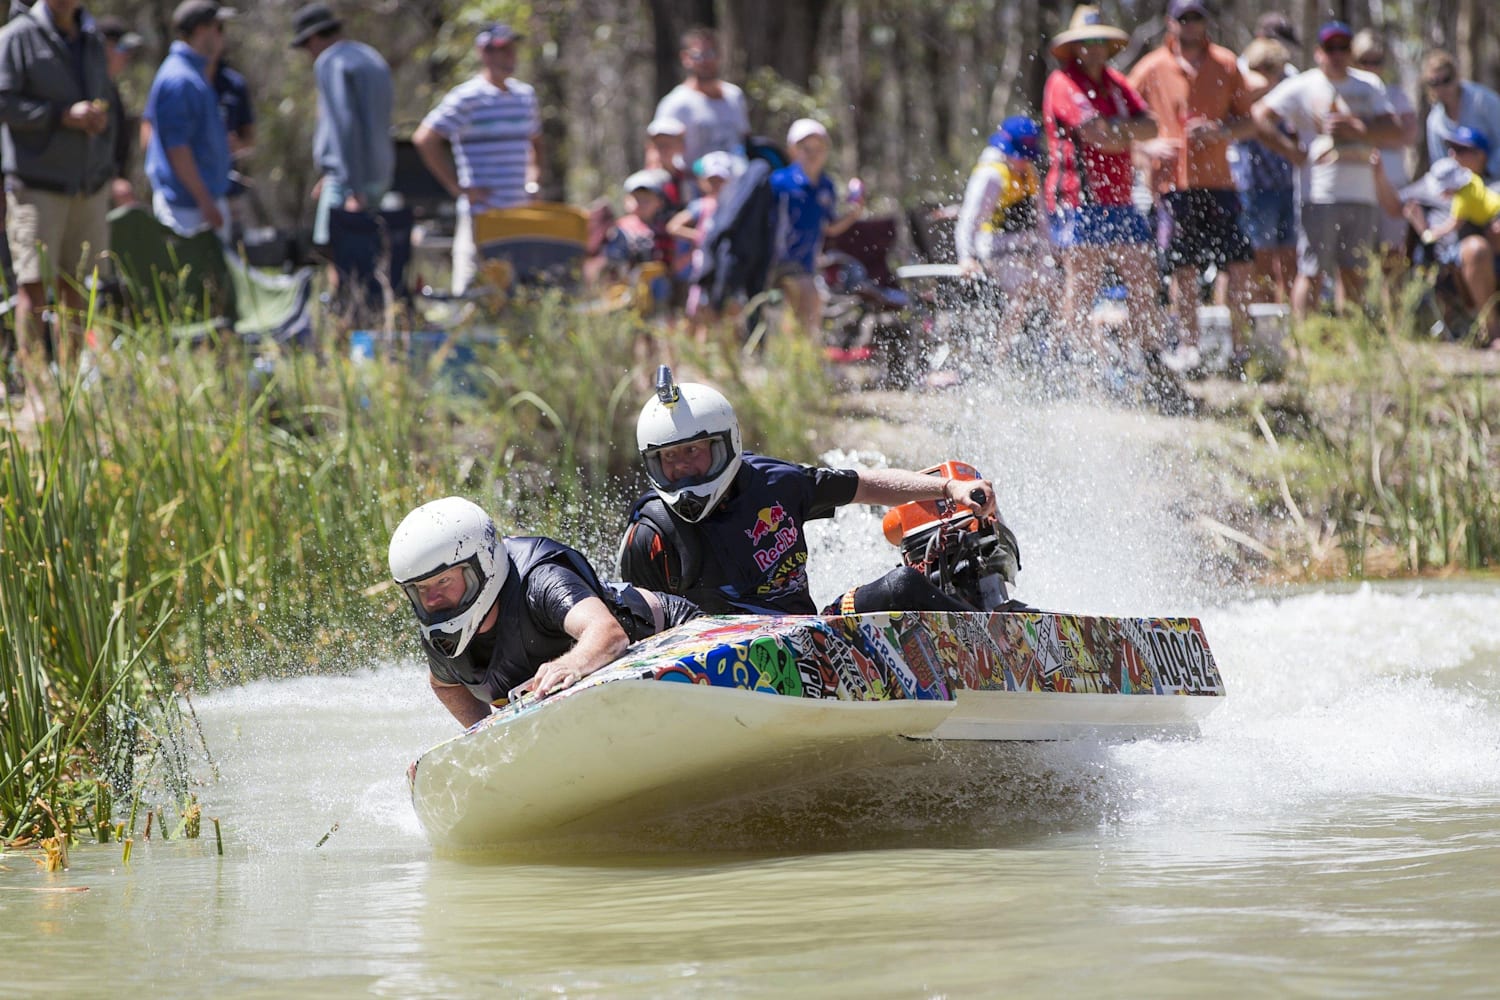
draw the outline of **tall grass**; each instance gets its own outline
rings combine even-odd
[[[681,374],[711,378],[742,406],[747,442],[797,458],[808,457],[805,431],[827,394],[810,351],[774,344],[764,365],[746,366],[736,352],[691,353],[626,315],[587,316],[554,297],[519,307],[472,345],[473,359],[456,371],[445,351],[415,360],[399,340],[361,364],[334,350],[253,356],[237,341],[185,349],[148,330],[123,333],[90,380],[48,387],[46,416],[31,429],[4,431],[4,518],[0,523],[0,667],[0,837],[14,837],[71,795],[85,777],[112,776],[120,793],[144,779],[131,764],[149,761],[175,802],[186,799],[189,757],[176,694],[190,688],[295,672],[348,670],[383,660],[411,631],[404,605],[387,581],[385,550],[392,528],[413,505],[451,492],[473,497],[497,513],[509,533],[556,533],[601,559],[613,550],[626,505],[639,485],[633,426],[661,353],[675,352]]]
[[[1308,447],[1314,452],[1313,473],[1302,478],[1301,489],[1315,507],[1320,505],[1335,527],[1347,571],[1356,577],[1492,567],[1500,558],[1500,405],[1482,367],[1466,357],[1467,347],[1426,343],[1425,324],[1417,322],[1420,287],[1414,284],[1391,310],[1372,305],[1368,311],[1340,321],[1309,324],[1302,332],[1304,390],[1310,395]]]

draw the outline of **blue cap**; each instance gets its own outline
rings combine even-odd
[[[1448,130],[1445,136],[1445,145],[1471,148],[1475,149],[1488,156],[1491,148],[1490,143],[1485,134],[1471,127],[1461,125]]]
[[[1344,22],[1335,20],[1325,23],[1320,29],[1317,36],[1319,47],[1325,47],[1330,40],[1339,37],[1352,40],[1353,32],[1349,25]]]
[[[1025,116],[1014,116],[1004,120],[989,140],[989,145],[1008,156],[1033,160],[1038,159],[1040,155],[1039,137],[1040,133],[1037,125],[1033,120]]]
[[[483,48],[506,45],[522,40],[523,36],[513,30],[510,25],[503,23],[491,23],[481,27],[476,34],[476,47]]]

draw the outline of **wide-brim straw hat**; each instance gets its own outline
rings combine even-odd
[[[1054,37],[1049,48],[1053,56],[1060,61],[1067,61],[1070,56],[1072,46],[1078,43],[1099,41],[1107,44],[1111,58],[1126,47],[1129,41],[1129,35],[1121,29],[1103,23],[1099,8],[1093,5],[1079,5],[1074,9],[1068,28]]]

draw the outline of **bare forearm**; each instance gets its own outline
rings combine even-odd
[[[945,478],[899,469],[877,469],[861,471],[853,502],[886,506],[893,506],[913,501],[942,499],[946,495]]]
[[[461,685],[443,685],[430,677],[430,684],[435,694],[441,702],[465,729],[470,728],[490,714],[490,706],[477,698]]]
[[[455,169],[443,139],[435,132],[420,126],[412,140],[421,160],[431,174],[445,190],[455,197],[461,193]]]
[[[612,619],[607,622],[592,625],[580,635],[576,644],[566,653],[550,662],[564,670],[581,676],[592,672],[618,658],[629,646],[629,638],[621,627]]]

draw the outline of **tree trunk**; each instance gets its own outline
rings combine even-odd
[[[736,53],[743,61],[743,73],[747,77],[758,68],[769,67],[785,80],[806,91],[809,87],[817,64],[820,29],[831,0],[764,0],[754,3],[730,3],[723,45],[728,52]]]
[[[682,75],[680,56],[680,36],[686,29],[696,26],[717,27],[717,21],[713,0],[649,0],[652,15],[655,58],[655,87],[658,100],[680,82]]]

